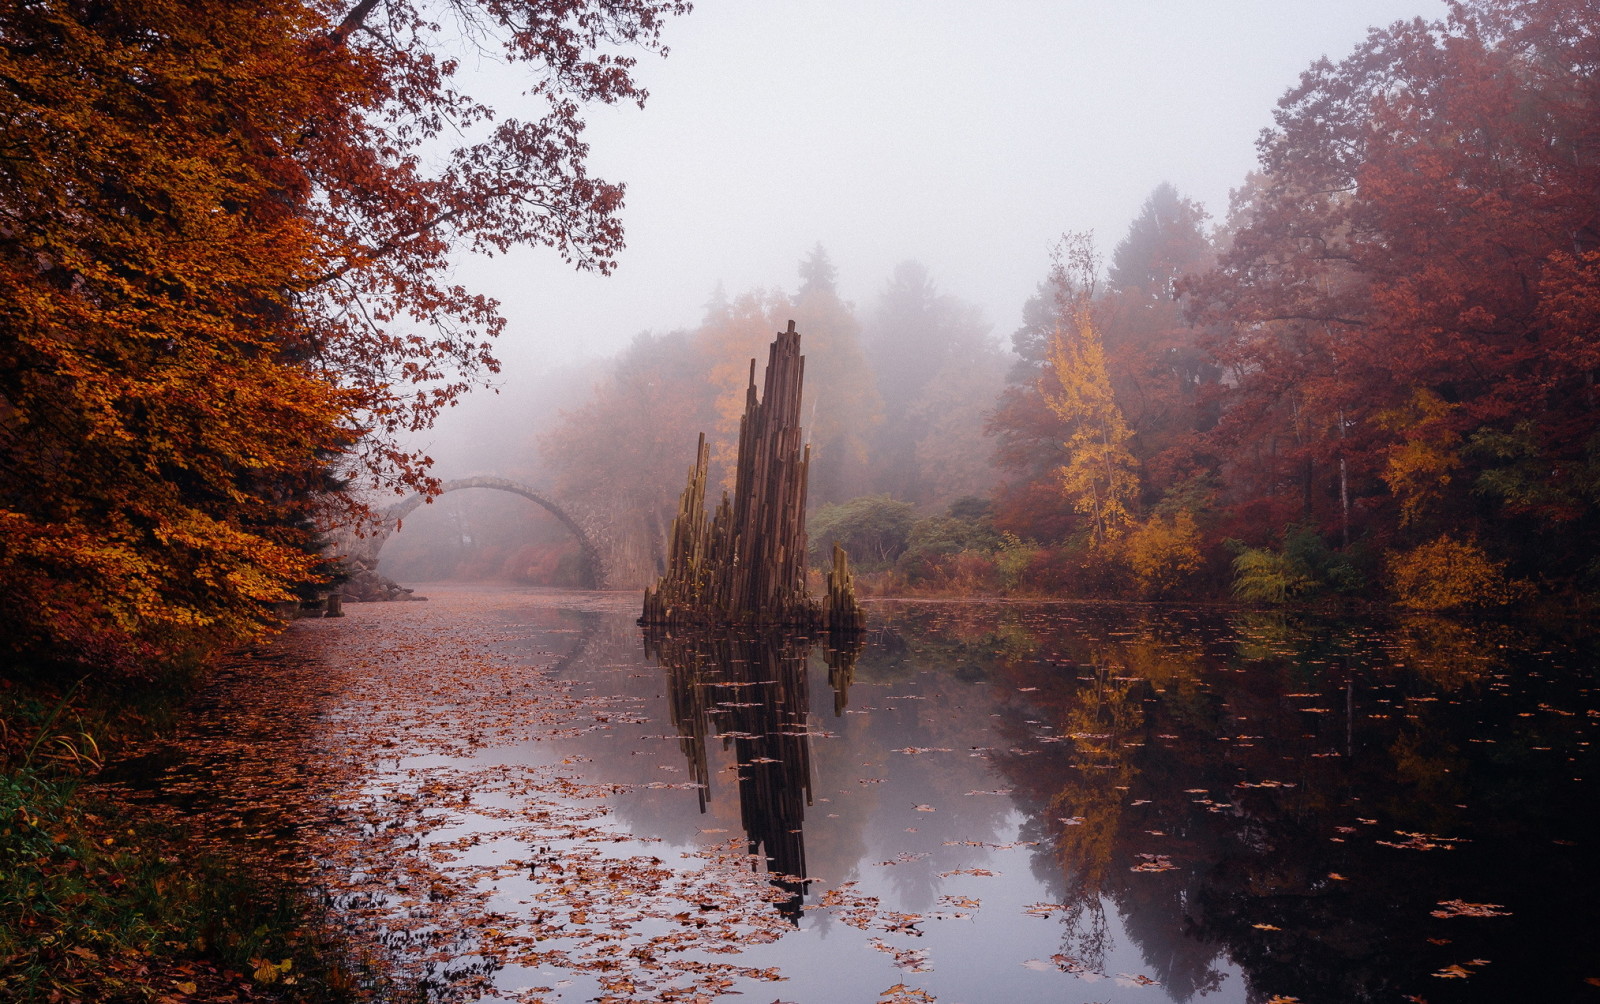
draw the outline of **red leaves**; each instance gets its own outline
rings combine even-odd
[[[1600,347],[1593,334],[1600,303],[1591,260],[1597,219],[1592,96],[1596,36],[1591,23],[1552,7],[1480,1],[1456,7],[1447,23],[1403,23],[1379,32],[1338,65],[1321,61],[1279,105],[1278,129],[1261,141],[1263,175],[1239,202],[1241,227],[1215,273],[1194,285],[1206,319],[1221,325],[1214,350],[1238,374],[1221,434],[1236,465],[1236,498],[1280,494],[1325,524],[1355,518],[1357,532],[1390,533],[1405,525],[1434,533],[1479,518],[1482,497],[1496,498],[1545,525],[1569,523],[1573,506],[1519,506],[1526,478],[1473,441],[1475,436],[1507,436],[1524,420],[1551,430],[1535,448],[1554,483],[1546,495],[1572,495],[1586,441],[1598,430],[1586,388]],[[1394,463],[1414,470],[1420,450],[1443,476],[1387,498]],[[1426,428],[1395,420],[1422,394],[1450,406]],[[1331,506],[1340,497],[1363,500],[1337,516]]]

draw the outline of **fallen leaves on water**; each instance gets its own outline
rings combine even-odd
[[[1441,901],[1437,904],[1443,909],[1431,911],[1431,916],[1438,918],[1511,916],[1510,912],[1503,910],[1501,904],[1470,903],[1458,899],[1454,900]]]
[[[1383,840],[1375,840],[1376,844],[1398,849],[1421,851],[1429,851],[1441,849],[1453,850],[1457,844],[1467,842],[1466,838],[1445,837],[1429,834],[1396,830],[1395,833],[1408,839],[1402,842]]]
[[[1048,917],[1054,913],[1070,911],[1070,906],[1062,904],[1040,902],[1031,904],[1024,908],[1023,912],[1030,915],[1041,917]]]
[[[511,966],[592,978],[605,1001],[709,1001],[745,981],[781,981],[779,970],[722,961],[750,946],[776,941],[794,928],[777,907],[788,897],[738,834],[668,862],[646,850],[650,841],[616,828],[609,803],[629,788],[692,787],[696,784],[598,784],[576,771],[587,758],[566,756],[539,763],[482,757],[482,750],[592,732],[640,721],[627,697],[578,694],[565,680],[500,655],[496,631],[430,634],[396,618],[356,632],[336,623],[306,622],[294,633],[326,659],[272,652],[272,659],[305,658],[305,670],[257,674],[244,664],[228,684],[236,690],[209,731],[185,742],[186,769],[161,777],[165,796],[189,796],[195,828],[222,838],[245,829],[293,835],[271,842],[285,872],[326,893],[355,936],[402,979],[430,980],[443,1000],[474,999],[496,992],[532,1004],[561,985],[494,991],[495,971]],[[258,987],[296,981],[289,960],[256,958],[250,971]],[[217,764],[225,764],[233,784],[216,786]]]
[[[1078,975],[1090,974],[1096,970],[1081,960],[1058,952],[1050,957],[1050,961],[1061,971],[1069,974]]]
[[[901,852],[893,859],[887,860],[875,863],[879,866],[892,866],[902,864],[915,862],[929,856],[926,852]]]
[[[1471,971],[1458,964],[1452,964],[1432,974],[1433,976],[1443,978],[1458,978],[1465,979],[1472,975]]]
[[[918,973],[931,971],[928,961],[927,952],[923,950],[902,948],[891,945],[874,936],[867,943],[876,950],[890,955],[894,960],[896,967],[908,972]]]

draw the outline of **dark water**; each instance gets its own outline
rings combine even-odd
[[[778,907],[799,914],[796,933],[759,953],[789,975],[782,999],[827,1000],[843,985],[871,996],[888,972],[816,904],[845,882],[894,911],[948,916],[921,922],[918,936],[881,939],[926,955],[927,970],[898,977],[946,1001],[1153,999],[1247,1001],[1293,996],[1303,1001],[1600,999],[1593,735],[1600,720],[1591,656],[1518,631],[1420,618],[1385,624],[1318,623],[1124,606],[877,605],[873,631],[850,671],[761,646],[668,644],[655,653],[660,675],[647,678],[574,662],[571,678],[638,697],[652,720],[638,736],[670,723],[681,739],[666,751],[623,733],[584,743],[599,764],[640,747],[706,785],[707,804],[736,803],[743,832],[785,873],[807,876]],[[682,832],[650,803],[618,798],[615,812],[636,833]]]
[[[344,695],[323,705],[325,739],[370,768],[341,794],[365,827],[329,856],[335,868],[366,873],[365,922],[403,915],[440,972],[487,953],[495,991],[463,981],[468,997],[525,1000],[695,1000],[652,968],[656,951],[729,909],[663,878],[647,893],[620,875],[641,863],[751,902],[738,933],[695,956],[784,977],[773,983],[736,975],[720,987],[751,1001],[1218,1001],[1600,1001],[1595,734],[1600,724],[1593,646],[1518,629],[1427,619],[1340,623],[1113,605],[878,603],[860,651],[792,640],[643,638],[628,604],[567,609],[544,593],[455,591],[420,606],[366,606],[290,640],[342,666]],[[451,630],[486,638],[471,676],[416,669],[411,631],[437,641]],[[517,675],[537,668],[565,704],[541,697],[542,718],[516,710]],[[531,930],[517,952],[484,953],[467,929]],[[419,919],[414,888],[427,881],[450,918]],[[436,811],[383,823],[380,808],[432,800]],[[583,932],[581,967],[544,953]],[[397,848],[427,858],[429,877],[393,865]],[[350,639],[364,639],[365,664],[351,670]],[[717,855],[732,871],[700,871]]]

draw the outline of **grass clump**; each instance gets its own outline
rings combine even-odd
[[[62,691],[0,665],[0,881],[0,1000],[22,1002],[123,1002],[276,1001],[339,1002],[403,997],[383,983],[379,969],[323,921],[324,912],[310,894],[266,869],[245,847],[235,853],[197,842],[182,823],[149,818],[94,793],[88,781],[100,770],[105,748],[171,714],[181,689],[140,685],[141,701],[113,691],[89,696],[77,684]]]

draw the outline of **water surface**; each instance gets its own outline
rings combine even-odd
[[[432,588],[430,603],[351,606],[347,619],[303,624],[279,646],[317,661],[313,719],[302,724],[311,771],[339,777],[316,797],[335,804],[318,818],[320,874],[346,912],[449,998],[543,1001],[710,999],[725,991],[764,1001],[1374,1001],[1600,1000],[1600,916],[1595,895],[1594,648],[1511,628],[1420,618],[1378,623],[1285,620],[1245,614],[1118,605],[878,602],[860,651],[797,639],[643,637],[631,600],[532,590]]]

